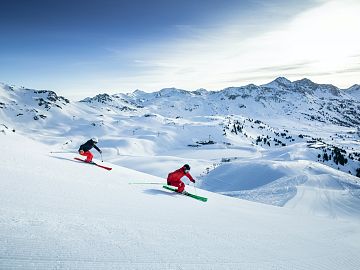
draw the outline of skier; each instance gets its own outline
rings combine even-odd
[[[191,182],[195,183],[195,179],[191,176],[189,172],[190,170],[190,166],[187,164],[184,165],[184,166],[177,170],[168,174],[167,183],[169,185],[173,186],[178,187],[177,192],[179,193],[183,193],[185,188],[185,184],[181,181],[181,179],[183,176],[187,176]]]
[[[80,146],[78,151],[80,155],[85,156],[86,158],[85,162],[91,163],[93,158],[93,154],[89,151],[94,147],[101,155],[102,151],[95,145],[98,143],[98,139],[97,137],[93,137],[93,138],[89,140],[85,143]]]

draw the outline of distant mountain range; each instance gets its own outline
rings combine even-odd
[[[168,149],[180,147],[199,147],[217,142],[222,145],[239,145],[243,144],[258,145],[266,149],[302,143],[302,147],[314,147],[318,150],[311,154],[310,160],[326,162],[337,169],[340,161],[343,171],[358,174],[360,151],[358,147],[356,133],[360,134],[360,85],[355,85],[347,89],[340,89],[330,84],[317,84],[307,79],[292,82],[285,78],[280,77],[269,83],[259,86],[252,84],[240,87],[231,87],[218,91],[208,91],[204,89],[189,91],[173,88],[167,88],[156,92],[148,93],[139,90],[126,94],[122,93],[109,95],[104,93],[78,101],[72,101],[49,90],[37,90],[0,84],[0,132],[15,130],[33,137],[37,135],[51,143],[75,139],[79,140],[92,134],[103,137],[110,136],[128,141],[137,132],[145,137],[134,137],[138,144],[142,144],[145,150],[150,147],[162,147],[154,137],[159,137],[160,133],[167,134]],[[177,129],[186,125],[191,129],[183,134]],[[111,143],[112,149],[124,147],[122,143]],[[155,153],[161,150],[152,150]]]
[[[128,94],[99,94],[94,97],[88,97],[80,101],[72,102],[68,99],[57,95],[54,91],[19,88],[0,83],[0,107],[3,117],[14,120],[24,118],[45,121],[54,109],[65,117],[75,117],[68,114],[72,111],[77,112],[74,108],[87,106],[103,113],[109,112],[122,114],[123,113],[137,114],[152,113],[172,117],[183,117],[197,115],[229,115],[233,114],[262,119],[269,117],[285,117],[297,120],[306,119],[348,127],[360,126],[360,85],[355,85],[347,89],[340,89],[330,84],[316,84],[308,79],[304,79],[292,82],[285,78],[280,77],[269,83],[259,86],[252,84],[240,87],[231,87],[218,91],[208,91],[204,89],[189,91],[173,88],[167,88],[156,92],[148,93],[138,90]]]

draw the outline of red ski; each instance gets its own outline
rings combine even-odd
[[[105,166],[92,162],[90,163],[85,161],[85,160],[75,157],[74,159],[80,161],[81,161],[88,164],[97,166],[104,169],[109,170],[109,171],[113,169],[110,167]]]

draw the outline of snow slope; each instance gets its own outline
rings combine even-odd
[[[239,161],[221,165],[209,173],[202,181],[201,187],[211,191],[218,192],[225,195],[273,205],[282,206],[294,209],[295,212],[312,214],[337,219],[349,219],[360,220],[360,181],[355,177],[338,171],[318,163],[304,160],[287,161],[265,160],[253,160],[251,161]]]
[[[73,153],[50,153],[50,147],[13,133],[0,134],[3,153],[0,157],[0,269],[201,269],[357,269],[360,264],[359,249],[360,231],[358,219],[335,219],[328,217],[319,217],[287,207],[278,207],[241,200],[189,187],[186,188],[210,199],[205,203],[163,190],[160,185],[129,185],[128,182],[163,182],[164,179],[119,166],[114,165],[110,172],[94,166],[76,162]]]
[[[152,93],[137,91],[131,94],[102,94],[74,103],[51,91],[26,89],[0,84],[0,138],[2,153],[0,160],[0,269],[357,269],[359,264],[360,182],[355,176],[360,163],[360,144],[357,129],[360,119],[360,103],[355,97],[358,91],[357,85],[345,91],[331,85],[320,85],[305,79],[293,82],[281,77],[268,84],[226,88],[218,92],[209,92],[203,89],[192,92],[171,88]],[[197,179],[197,188],[188,185],[186,189],[210,199],[205,203],[162,189],[160,184],[128,184],[136,182],[164,182],[168,173],[185,163],[191,164],[191,174]],[[111,172],[73,160],[79,145],[92,136],[98,136],[106,165],[114,167]]]

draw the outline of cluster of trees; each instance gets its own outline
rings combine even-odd
[[[270,141],[270,140],[269,136],[265,137],[262,137],[258,136],[255,142],[257,146],[258,144],[264,142],[262,143],[269,145],[267,146],[271,146]]]
[[[45,115],[39,114],[41,115],[36,115],[32,118],[35,120],[39,120],[40,118],[43,119],[47,118],[47,116]]]
[[[251,123],[257,124],[259,129],[264,129],[267,127],[263,125],[265,125],[261,120],[245,119],[242,124],[240,121],[236,120],[232,123],[231,124],[230,120],[228,125],[224,127],[224,135],[226,135],[226,130],[231,128],[229,127],[232,126],[231,130],[230,131],[231,133],[235,133],[237,135],[240,133],[244,135],[245,137],[249,137],[248,136],[244,131],[244,125],[246,120],[250,122]],[[268,134],[265,138],[264,134],[263,136],[258,136],[255,141],[256,146],[257,144],[261,143],[265,145],[271,146],[271,141],[273,141],[275,146],[286,146],[286,143],[276,138],[271,138]],[[284,139],[291,141],[295,141],[295,139],[291,136],[286,135],[290,131],[286,130],[282,131],[284,132],[276,132],[270,128],[268,127],[269,131],[273,132],[276,137],[281,137]],[[251,128],[254,128],[254,125],[251,125]]]
[[[208,141],[196,141],[196,143],[202,145],[206,145],[215,144],[215,141],[209,139]]]
[[[273,138],[273,139],[267,135],[268,136],[264,137],[258,136],[255,142],[257,146],[259,143],[263,143],[265,145],[271,146],[271,139],[275,142],[274,146],[286,146],[286,143],[285,143],[280,140],[276,138]]]
[[[344,166],[348,163],[349,159],[353,160],[357,160],[360,161],[360,153],[355,152],[347,155],[347,154],[346,150],[340,148],[332,145],[332,149],[327,149],[323,149],[323,155],[319,154],[318,157],[320,160],[322,157],[323,162],[333,161],[336,165],[340,165]],[[356,171],[355,175],[360,178],[360,169],[359,167]],[[330,152],[331,153],[326,152],[329,150]],[[348,172],[351,174],[351,171]]]
[[[313,139],[306,141],[310,144],[318,143],[322,143],[324,148],[326,146],[329,148],[323,150],[323,154],[318,154],[319,162],[321,158],[323,162],[333,161],[337,165],[345,166],[349,161],[349,159],[354,160],[360,161],[360,153],[354,152],[349,154],[343,149],[323,142],[321,138],[311,138]],[[277,146],[286,146],[286,144],[282,141],[287,140],[291,142],[296,140],[290,135],[288,135],[289,131],[285,130],[282,132],[275,132],[274,130],[270,130],[274,133],[275,137],[276,138],[272,138],[268,135],[259,135],[255,140],[256,145],[262,144],[271,147],[272,145]],[[224,127],[224,135],[226,135],[226,129],[230,130],[231,132],[237,134],[241,133],[246,137],[248,137],[244,129],[245,122],[246,120],[252,123],[259,125],[259,129],[263,129],[265,128],[260,120],[247,119],[242,122],[235,120],[232,124],[229,118],[228,125]],[[301,134],[297,137],[303,139],[311,136]],[[360,177],[360,167],[356,171],[356,176]],[[255,128],[252,124],[250,128]]]
[[[336,165],[340,164],[341,165],[343,166],[348,163],[348,159],[345,157],[346,151],[335,146],[334,146],[332,150],[331,149],[331,154],[328,154],[326,149],[323,150],[323,156],[322,154],[323,162],[325,161],[329,161],[333,160]],[[319,154],[318,157],[321,158],[321,154]]]
[[[348,159],[345,157],[346,153],[346,150],[341,149],[337,147],[334,147],[332,151],[333,159],[333,160],[337,166],[339,164],[343,166],[348,163]]]
[[[239,121],[235,120],[237,121],[233,124],[233,127],[231,131],[231,132],[236,134],[241,133],[242,133],[242,131],[244,127],[243,125],[240,125]]]

